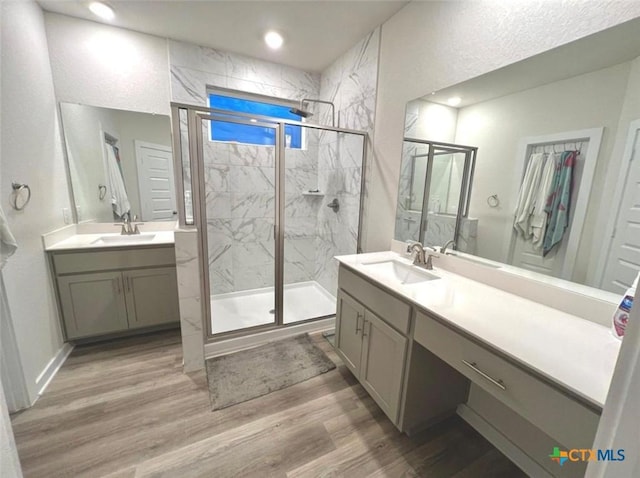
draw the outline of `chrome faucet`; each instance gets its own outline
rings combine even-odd
[[[137,220],[137,215],[133,216],[134,225],[129,219],[129,217],[126,213],[123,218],[123,222],[121,224],[121,235],[131,235],[140,234],[139,225],[144,225],[144,223],[135,223]],[[120,225],[119,223],[115,225]]]
[[[415,265],[422,266],[426,265],[425,257],[425,253],[423,245],[419,242],[410,242],[407,246],[407,253],[416,254],[413,263]]]
[[[456,250],[456,244],[454,240],[449,240],[445,245],[441,247],[440,252],[442,254],[446,254],[447,249],[448,249],[450,245],[452,250]]]
[[[416,252],[416,255],[413,264],[417,266],[422,267],[428,270],[433,270],[433,265],[432,260],[435,254],[426,254],[425,249],[427,249],[433,252],[438,252],[435,248],[428,246],[423,246],[420,242],[414,241],[409,241],[407,244],[406,252],[411,253]]]

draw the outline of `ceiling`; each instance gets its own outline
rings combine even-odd
[[[460,97],[462,101],[457,107],[461,108],[485,101],[601,69],[629,61],[640,56],[640,19],[635,19],[613,27],[489,73],[427,95],[421,99],[445,105],[450,97]]]
[[[242,1],[140,0],[136,1],[120,0],[105,1],[115,10],[116,18],[109,22],[100,20],[87,9],[88,1],[38,0],[44,10],[112,25],[159,36],[180,40],[283,64],[307,71],[318,72],[324,69],[372,30],[392,16],[405,5],[407,1],[379,1],[375,0],[347,1],[298,0],[294,1]],[[267,48],[263,40],[264,33],[271,29],[279,31],[286,41],[280,50],[274,51]]]

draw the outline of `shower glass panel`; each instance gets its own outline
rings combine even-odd
[[[287,324],[334,315],[336,310],[337,278],[338,266],[333,257],[337,255],[354,254],[358,251],[358,238],[364,143],[364,135],[307,127],[303,127],[303,149],[285,148],[284,214],[284,274],[283,322]]]
[[[201,119],[199,140],[201,148],[203,170],[201,174],[205,199],[204,212],[206,219],[206,241],[208,260],[208,277],[210,296],[211,331],[214,335],[263,326],[272,326],[277,323],[275,283],[276,267],[275,226],[276,204],[276,153],[275,140],[278,130],[277,125],[216,116],[205,116]],[[249,130],[255,129],[255,134],[273,139],[274,144],[258,145],[232,141],[213,141],[215,128],[224,128],[227,133],[237,130],[244,134]]]
[[[338,265],[333,256],[360,252],[361,206],[367,141],[365,132],[255,115],[173,103],[172,109],[180,227],[197,227],[200,280],[203,313],[206,318],[207,340],[213,342],[334,316],[336,307]],[[300,131],[300,141],[295,143],[287,137],[292,128]],[[247,136],[262,139],[260,144],[247,144]],[[214,130],[221,127],[226,131],[224,141]],[[193,198],[191,207],[186,203],[189,197]],[[232,136],[237,126],[238,137]]]

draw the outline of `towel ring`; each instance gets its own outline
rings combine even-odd
[[[99,196],[99,200],[103,201],[102,200],[106,197],[107,190],[107,188],[105,185],[101,184],[98,185]]]
[[[12,187],[13,191],[11,195],[11,201],[10,201],[12,208],[18,211],[22,210],[26,207],[29,202],[31,198],[31,192],[30,188],[27,184],[23,184],[12,182]],[[19,207],[18,200],[20,194],[22,190],[27,190],[27,197],[25,201]]]
[[[500,205],[500,201],[497,194],[496,194],[489,196],[487,199],[487,204],[490,206],[488,207],[494,208],[498,207]]]

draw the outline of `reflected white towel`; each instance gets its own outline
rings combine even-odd
[[[548,215],[545,209],[552,190],[554,175],[556,168],[556,163],[559,159],[560,154],[552,153],[546,158],[534,204],[534,209],[530,221],[530,225],[533,238],[532,243],[534,249],[538,250],[542,249],[545,234],[547,225]]]
[[[531,216],[533,212],[536,197],[545,162],[545,157],[544,153],[533,153],[529,159],[524,178],[521,186],[515,213],[514,227],[526,240],[532,236],[531,221]]]
[[[107,144],[106,146],[107,152],[107,163],[109,179],[111,200],[112,206],[115,213],[118,217],[122,217],[129,212],[131,207],[130,204],[121,172],[117,162],[116,156],[113,147]]]
[[[0,208],[0,270],[4,266],[9,257],[15,252],[18,246],[14,237],[9,228],[7,220],[1,206]]]

